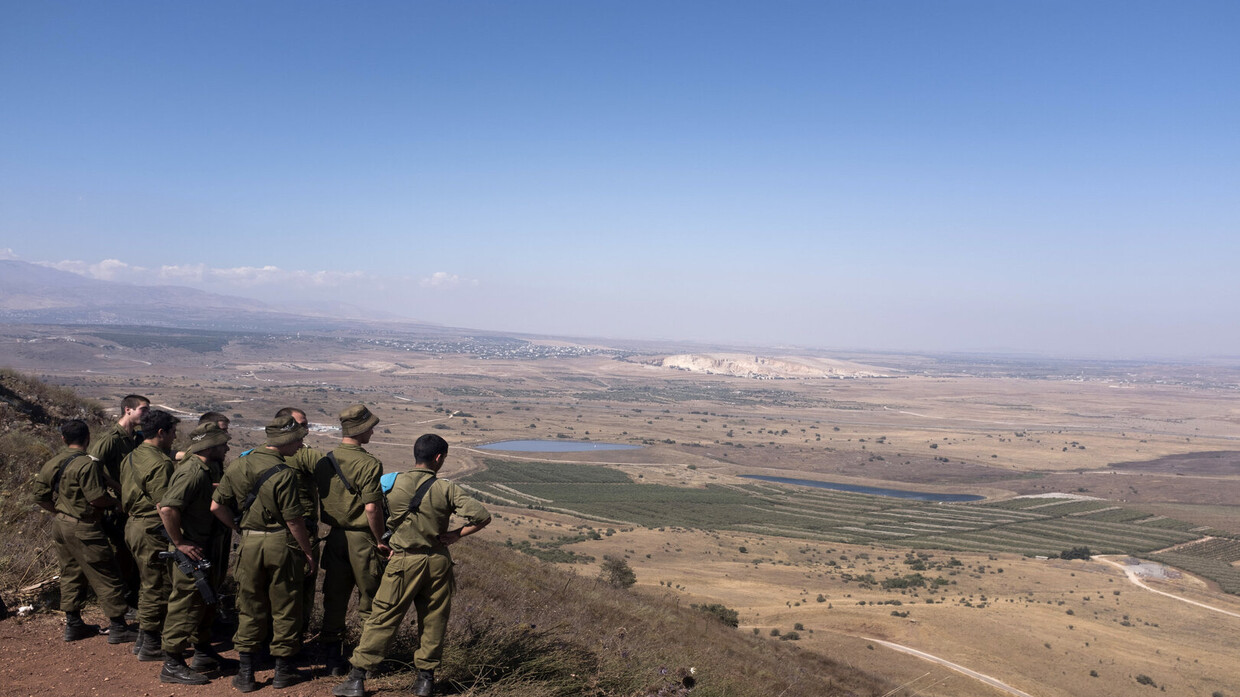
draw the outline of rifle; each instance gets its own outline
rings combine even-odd
[[[214,605],[218,602],[204,571],[211,569],[211,561],[206,558],[196,561],[191,559],[174,545],[172,550],[158,553],[159,559],[173,559],[180,571],[188,577],[193,578],[197,591],[208,606]],[[162,530],[163,536],[171,542],[166,530]]]

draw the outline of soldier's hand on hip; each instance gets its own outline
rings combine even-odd
[[[176,546],[177,551],[178,550],[194,561],[200,561],[202,558],[202,549],[197,545],[190,543],[184,543]]]
[[[391,547],[382,542],[378,542],[376,545],[378,550],[383,558],[390,560],[393,553],[393,551]]]
[[[439,541],[446,546],[453,544],[461,539],[461,535],[459,529],[454,531],[449,531],[438,535]]]

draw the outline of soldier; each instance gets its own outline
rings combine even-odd
[[[150,400],[143,396],[133,394],[125,396],[121,403],[121,416],[116,424],[93,441],[89,453],[103,464],[107,484],[117,498],[121,496],[120,475],[120,463],[141,441],[135,431],[150,408]],[[138,591],[140,584],[138,568],[126,544],[124,535],[126,520],[123,510],[107,511],[102,521],[103,528],[111,542],[118,567],[125,586],[126,600],[129,606],[136,607],[138,603]]]
[[[125,530],[125,539],[138,567],[141,582],[138,603],[138,620],[140,631],[136,645],[139,661],[163,661],[160,637],[167,609],[171,578],[169,562],[158,555],[167,550],[167,542],[161,533],[163,525],[156,505],[163,497],[175,465],[169,455],[176,436],[177,418],[162,410],[150,410],[142,418],[143,441],[121,462],[121,501],[128,518]]]
[[[307,573],[303,582],[302,636],[309,629],[314,606],[315,591],[321,552],[318,534],[320,515],[320,500],[318,487],[315,478],[315,467],[325,454],[304,444],[301,449],[286,459],[286,464],[295,471],[298,478],[298,494],[306,511],[305,522],[312,545],[312,553],[316,569]],[[293,407],[285,407],[276,412],[276,417],[291,416],[302,428],[308,428],[308,420],[304,411]]]
[[[290,416],[275,418],[266,428],[266,445],[236,459],[228,468],[214,494],[210,510],[222,522],[242,535],[237,566],[239,621],[234,640],[241,664],[232,684],[243,693],[259,688],[254,678],[254,654],[266,636],[268,624],[272,627],[271,653],[275,658],[274,688],[285,688],[305,677],[293,668],[291,659],[299,651],[302,617],[302,585],[306,571],[316,569],[310,541],[304,519],[305,512],[297,491],[297,477],[284,461],[302,448],[306,430]]]
[[[348,603],[355,585],[358,592],[358,614],[363,625],[371,611],[372,599],[379,586],[383,562],[392,550],[382,542],[385,521],[384,498],[380,483],[383,472],[382,463],[362,447],[369,442],[379,421],[364,405],[356,403],[339,414],[343,438],[340,446],[317,464],[316,475],[324,522],[331,526],[322,551],[323,581],[323,619],[320,640],[327,648],[326,668],[331,676],[343,676],[348,670],[342,655],[342,641]]]
[[[227,432],[230,424],[230,419],[222,413],[213,411],[208,411],[199,417],[198,422],[198,427],[208,423],[215,423],[220,430]],[[178,463],[183,460],[185,455],[187,454],[188,446],[186,446],[186,450],[178,450],[172,459]]]
[[[93,442],[89,453],[102,462],[108,477],[114,482],[120,482],[120,462],[138,446],[139,439],[135,437],[135,429],[141,425],[142,418],[150,410],[150,402],[146,397],[132,394],[122,399],[121,406],[121,417],[116,424]]]
[[[448,621],[454,582],[449,546],[485,527],[491,519],[486,509],[454,483],[436,477],[448,453],[448,444],[438,435],[425,434],[414,445],[415,467],[397,479],[389,496],[391,518],[386,525],[392,533],[389,544],[393,550],[373,603],[373,610],[363,628],[361,640],[351,657],[352,669],[346,680],[333,690],[338,697],[363,697],[366,671],[378,667],[384,658],[411,604],[416,607],[420,643],[413,660],[420,674],[414,688],[414,695],[426,697],[433,693],[434,671],[441,661],[444,635]],[[452,515],[461,516],[467,523],[456,530],[447,530]]]
[[[220,658],[210,645],[210,630],[215,611],[215,595],[223,579],[223,569],[219,568],[211,557],[215,549],[219,523],[210,510],[214,487],[220,480],[230,437],[213,419],[199,425],[191,434],[185,456],[174,472],[159,504],[159,513],[172,546],[192,562],[209,561],[213,566],[200,572],[212,601],[210,606],[195,578],[178,567],[171,572],[172,582],[161,645],[166,656],[160,676],[162,682],[185,684],[205,684],[210,681],[200,673],[219,668]],[[192,665],[186,665],[184,652],[191,643],[194,649]]]
[[[66,613],[65,641],[74,641],[98,635],[99,627],[83,623],[81,612],[89,590],[93,589],[105,614],[109,617],[108,643],[117,644],[134,641],[137,631],[125,622],[124,587],[119,574],[111,545],[100,523],[102,512],[116,507],[119,503],[107,493],[103,465],[85,452],[91,437],[85,421],[74,419],[65,422],[60,428],[61,437],[67,448],[43,465],[34,482],[33,498],[39,506],[54,514],[52,529],[60,570],[60,609]]]

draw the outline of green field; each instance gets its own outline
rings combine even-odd
[[[486,461],[487,469],[460,481],[493,500],[532,508],[572,512],[588,519],[623,525],[730,530],[843,543],[917,548],[1052,556],[1079,545],[1101,554],[1143,554],[1211,536],[1224,539],[1179,549],[1156,558],[1217,580],[1230,592],[1240,591],[1240,571],[1229,565],[1233,553],[1240,545],[1231,534],[1133,510],[1102,500],[1023,498],[997,502],[943,503],[915,501],[764,483],[722,484],[693,488],[635,482],[622,472],[603,466],[557,463],[520,463],[495,459]]]

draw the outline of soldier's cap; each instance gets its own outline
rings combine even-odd
[[[355,404],[344,409],[339,415],[343,437],[354,437],[374,428],[381,420],[372,414],[364,404]]]
[[[191,432],[188,445],[185,450],[185,454],[195,454],[226,443],[230,441],[231,437],[229,433],[221,428],[214,421],[200,425]]]
[[[302,439],[307,435],[308,430],[302,426],[290,415],[277,417],[265,427],[266,446],[277,447],[289,444]]]

